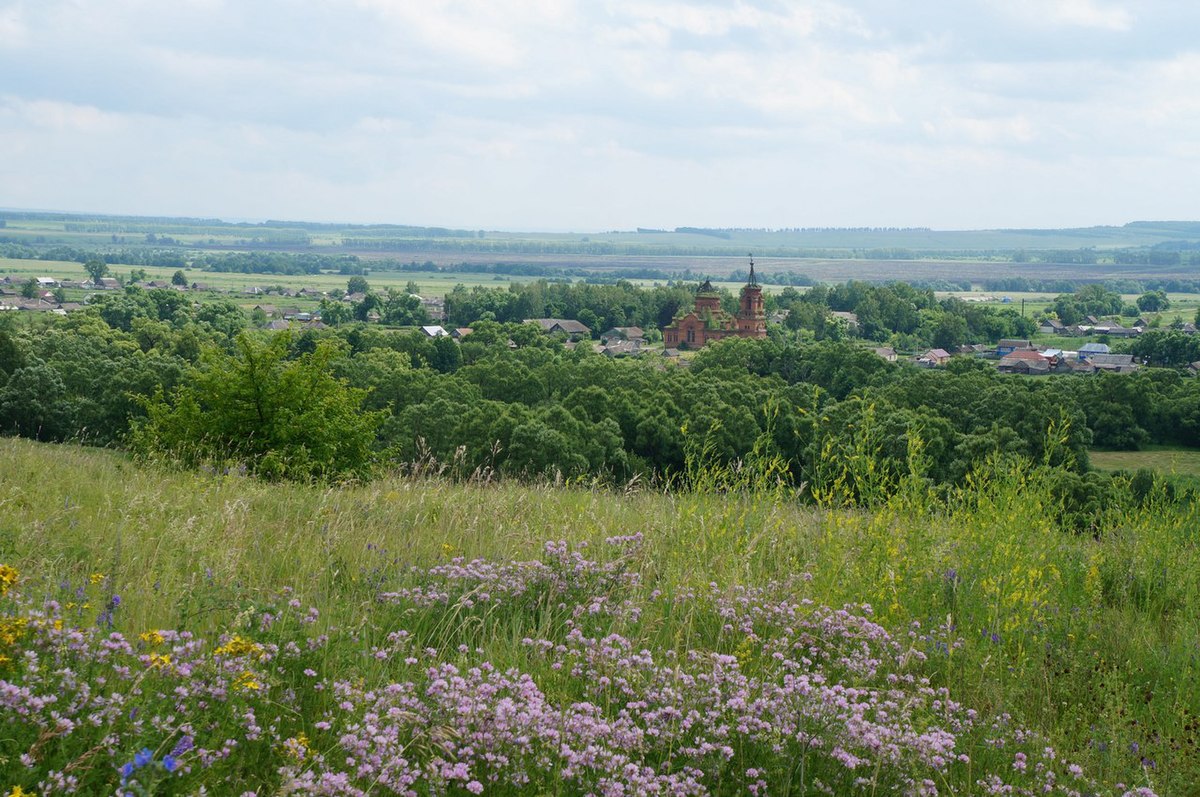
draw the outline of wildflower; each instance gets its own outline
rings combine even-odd
[[[238,635],[234,635],[226,644],[219,647],[214,651],[215,655],[229,656],[233,657],[250,655],[256,658],[261,658],[264,654],[262,646],[250,640],[248,640]]]
[[[10,645],[14,645],[25,635],[28,622],[27,618],[0,618],[0,643]]]
[[[140,633],[139,638],[140,640],[152,646],[160,645],[164,643],[165,639],[161,632],[156,630]]]
[[[179,740],[169,754],[174,759],[176,759],[194,748],[194,741],[192,735],[184,734]]]
[[[0,596],[6,595],[11,588],[16,584],[19,579],[19,571],[7,564],[2,564],[0,567]],[[16,789],[20,789],[19,785]]]
[[[162,762],[163,768],[169,773],[173,773],[178,766],[178,764],[174,756],[168,754],[163,757]]]
[[[157,669],[168,669],[171,664],[171,660],[170,655],[154,653],[149,655],[149,667]]]
[[[15,785],[8,793],[5,797],[36,797],[35,793],[26,791],[19,785]],[[6,566],[0,566],[1,568]],[[0,594],[4,594],[1,591]]]
[[[249,671],[243,671],[237,678],[234,683],[234,688],[243,691],[259,691],[263,688],[261,684],[257,679],[255,674]]]
[[[97,572],[96,573],[92,573],[89,577],[90,584],[95,585],[102,583],[106,578],[105,574]]]
[[[284,753],[298,762],[304,761],[311,752],[310,742],[306,734],[301,733],[296,736],[288,739],[283,743]]]
[[[144,748],[134,755],[134,762],[135,767],[140,768],[145,766],[152,762],[153,758],[153,752],[148,748]]]

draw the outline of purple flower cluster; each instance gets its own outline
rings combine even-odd
[[[92,623],[65,624],[60,604],[33,605],[14,593],[3,598],[17,657],[0,667],[0,754],[14,761],[12,782],[39,794],[152,792],[159,783],[172,793],[241,793],[251,783],[263,793],[327,795],[422,795],[511,792],[605,795],[667,795],[824,793],[1117,795],[1089,780],[1082,769],[1004,716],[981,716],[922,675],[939,629],[895,635],[872,618],[870,606],[825,607],[805,597],[805,578],[753,587],[646,590],[639,579],[640,536],[613,539],[609,561],[593,561],[583,548],[548,542],[541,560],[502,563],[461,559],[406,575],[406,583],[381,595],[379,626],[317,634],[316,614],[289,593],[240,617],[239,631],[204,640],[185,631],[155,630],[127,636]],[[522,611],[530,606],[556,614],[537,636],[511,637],[505,665],[451,634],[432,639],[426,619],[490,628],[488,639],[503,639],[514,618],[494,607]],[[690,612],[688,639],[677,639],[666,619]]]

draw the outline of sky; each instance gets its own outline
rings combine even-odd
[[[0,0],[0,207],[129,214],[435,225],[480,229],[596,231],[639,227],[929,227],[940,229],[1085,226],[1200,216],[1200,3],[1177,0],[736,0],[724,3],[664,0]]]

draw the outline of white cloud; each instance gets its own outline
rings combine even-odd
[[[100,4],[66,0],[0,2],[0,142],[12,156],[0,162],[6,204],[153,213],[346,219],[528,228],[714,225],[888,224],[955,225],[1056,224],[1067,215],[1124,211],[1130,219],[1177,204],[1176,216],[1195,215],[1186,185],[1200,178],[1193,142],[1200,139],[1200,50],[1187,32],[1200,25],[1200,13],[1163,0],[1124,5],[1108,0],[941,2],[901,5],[885,0],[712,0],[325,0],[321,3],[115,0]]]
[[[15,3],[4,7],[0,8],[0,48],[19,48],[25,46],[28,41],[28,28],[25,22],[21,3]]]
[[[1002,0],[998,6],[1016,14],[1024,21],[1033,25],[1074,26],[1120,32],[1129,30],[1135,18],[1127,9],[1111,4],[1102,4],[1089,0]]]

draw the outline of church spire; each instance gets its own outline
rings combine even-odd
[[[750,260],[750,266],[748,280],[747,284],[751,286],[757,286],[757,282],[754,269],[753,256],[751,252],[748,256]]]

